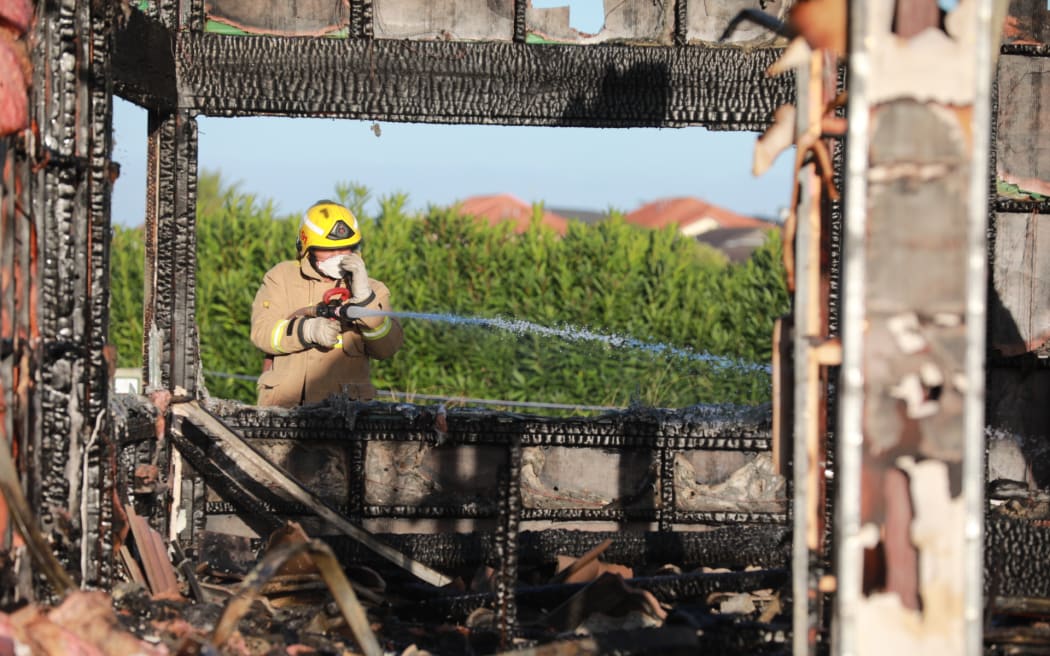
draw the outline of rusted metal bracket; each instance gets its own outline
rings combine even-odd
[[[194,428],[213,442],[205,449],[210,457],[217,455],[225,457],[228,466],[222,468],[226,476],[241,484],[241,489],[250,494],[255,490],[244,483],[263,485],[276,496],[286,501],[301,504],[344,534],[366,546],[379,555],[431,585],[442,586],[451,582],[450,578],[398,552],[351,522],[281,468],[270,461],[236,433],[194,401],[173,404],[171,411],[175,418],[171,431],[178,437],[192,440]],[[256,500],[259,506],[266,506],[266,499],[257,495]],[[175,443],[181,452],[180,442],[176,439]]]

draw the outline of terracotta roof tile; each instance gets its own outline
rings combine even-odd
[[[503,222],[512,222],[514,226],[514,232],[521,233],[526,231],[529,226],[533,213],[533,206],[510,194],[495,194],[469,197],[457,204],[458,208],[464,215],[473,216],[484,219],[491,225],[496,225]],[[542,224],[552,229],[560,235],[567,233],[568,219],[548,211],[544,211],[542,218]]]
[[[652,229],[660,229],[670,225],[676,225],[681,232],[694,236],[713,229],[730,228],[755,228],[772,229],[774,225],[762,220],[742,215],[693,197],[662,198],[648,203],[625,215],[626,222]]]

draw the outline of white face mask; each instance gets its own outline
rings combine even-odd
[[[330,278],[338,280],[342,277],[342,272],[340,267],[341,257],[335,256],[322,261],[316,261],[315,268],[326,276]]]

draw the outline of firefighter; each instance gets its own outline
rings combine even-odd
[[[258,380],[258,405],[290,407],[321,401],[334,394],[345,394],[351,399],[370,400],[376,396],[370,373],[370,358],[390,358],[403,344],[402,327],[395,317],[379,315],[347,321],[308,315],[323,299],[328,290],[341,287],[348,303],[372,310],[390,310],[389,290],[382,282],[369,278],[361,253],[362,237],[357,219],[349,209],[332,201],[322,200],[310,207],[301,219],[297,242],[298,259],[281,262],[267,272],[254,300],[252,309],[251,338],[254,345],[266,354],[262,373]]]

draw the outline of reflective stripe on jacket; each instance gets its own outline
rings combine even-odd
[[[403,344],[403,333],[399,321],[392,317],[369,317],[355,321],[341,336],[341,343],[329,350],[302,344],[297,324],[307,317],[294,317],[296,310],[321,303],[324,292],[336,286],[336,282],[323,276],[305,259],[281,262],[268,271],[253,303],[252,310],[251,339],[254,345],[272,358],[272,364],[258,379],[258,404],[289,407],[321,401],[333,394],[346,394],[352,399],[371,400],[376,396],[371,382],[369,358],[383,359],[391,357]],[[365,307],[378,310],[390,310],[389,291],[381,281],[369,279],[376,297]]]

